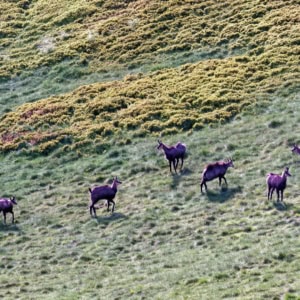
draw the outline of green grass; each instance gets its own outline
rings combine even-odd
[[[201,131],[190,134],[182,134],[163,139],[169,144],[182,140],[187,144],[189,153],[183,172],[177,176],[169,174],[168,166],[162,154],[155,149],[156,139],[135,139],[132,144],[119,147],[113,144],[102,154],[68,152],[63,155],[57,149],[46,159],[42,157],[32,158],[17,152],[1,157],[2,188],[8,195],[15,194],[20,202],[15,208],[17,223],[13,225],[1,226],[1,296],[7,299],[19,298],[74,299],[93,298],[110,299],[139,298],[170,299],[219,299],[223,298],[246,299],[270,299],[300,295],[299,274],[300,267],[299,242],[300,199],[298,189],[298,176],[299,158],[290,152],[290,147],[299,134],[298,119],[295,109],[300,103],[299,94],[293,94],[283,102],[281,95],[275,95],[268,108],[257,106],[227,124],[205,127]],[[98,219],[91,219],[88,211],[88,187],[110,181],[113,175],[118,175],[123,182],[117,194],[116,212],[112,215],[103,208],[98,209]],[[201,171],[205,163],[230,156],[234,158],[235,167],[227,172],[228,189],[218,187],[217,181],[208,182],[209,193],[201,195],[199,185]],[[281,172],[286,165],[290,166],[291,174],[285,194],[286,208],[266,201],[265,175],[269,172]],[[280,126],[269,126],[276,120],[282,121]]]
[[[298,13],[297,1],[228,1],[224,3],[209,0],[203,3],[178,1],[172,2],[151,1],[146,4],[142,1],[117,2],[110,0],[104,2],[96,0],[87,2],[82,0],[51,2],[40,0],[35,2],[29,1],[4,2],[1,7],[3,12],[1,19],[2,24],[0,32],[0,77],[1,81],[0,112],[5,112],[22,103],[34,101],[71,90],[84,84],[123,78],[127,73],[146,72],[175,67],[208,59],[220,59],[233,56],[246,55],[246,61],[260,54],[265,62],[277,73],[290,72],[283,68],[294,62],[291,56],[299,54],[297,21]],[[263,54],[273,51],[271,56]],[[254,70],[251,66],[249,76]],[[286,49],[283,54],[281,48]]]
[[[9,299],[283,299],[300,299],[299,227],[300,223],[299,158],[290,151],[292,145],[300,142],[299,115],[299,5],[297,1],[131,1],[99,0],[25,1],[1,2],[0,31],[0,156],[1,196],[16,196],[19,204],[15,208],[16,224],[0,224],[0,298]],[[111,215],[103,205],[97,211],[98,219],[89,217],[89,186],[110,183],[114,175],[123,181],[116,198],[116,211]],[[233,157],[235,168],[229,168],[227,175],[228,187],[219,187],[217,181],[208,182],[208,193],[200,194],[200,175],[206,163]],[[187,144],[188,154],[183,171],[179,175],[169,174],[168,163],[156,148],[158,137],[169,145],[181,141]],[[265,177],[270,172],[281,173],[286,166],[290,167],[291,177],[284,195],[286,206],[267,201]]]

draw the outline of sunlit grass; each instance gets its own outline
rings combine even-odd
[[[0,171],[3,197],[16,196],[18,203],[15,209],[16,224],[0,224],[0,299],[224,299],[300,299],[299,271],[300,267],[299,252],[300,196],[298,189],[298,170],[300,159],[290,151],[291,144],[299,143],[299,10],[297,1],[114,1],[50,1],[49,0],[1,2],[0,55],[0,139]],[[123,180],[116,197],[116,212],[109,214],[101,202],[97,219],[89,217],[89,188],[98,184],[109,184],[115,175]],[[235,168],[229,168],[227,175],[228,187],[218,185],[218,181],[208,182],[208,193],[200,194],[200,175],[206,163],[233,157]],[[157,137],[170,145],[182,140],[187,145],[188,153],[183,171],[177,175],[169,173],[168,163],[157,149]],[[265,178],[268,172],[280,173],[286,166],[290,167],[291,176],[284,194],[285,206],[267,201]]]
[[[183,172],[178,175],[170,175],[165,157],[155,149],[156,139],[133,139],[131,145],[111,145],[103,154],[83,153],[79,156],[72,152],[67,152],[62,156],[57,149],[45,159],[41,157],[30,158],[19,153],[13,153],[1,159],[2,188],[6,195],[16,195],[19,204],[15,209],[17,224],[1,226],[1,295],[9,300],[17,296],[24,300],[29,297],[88,298],[98,297],[107,298],[158,298],[171,299],[183,297],[205,299],[231,297],[238,299],[258,299],[300,295],[298,242],[299,228],[298,158],[290,152],[290,145],[298,140],[298,117],[292,109],[299,105],[299,96],[289,96],[285,105],[277,94],[268,108],[256,107],[262,114],[245,113],[229,123],[211,127],[205,126],[201,131],[190,134],[185,133],[164,138],[166,143],[171,144],[179,140],[187,144],[189,153]],[[98,219],[90,218],[88,208],[88,187],[98,184],[109,183],[116,174],[123,182],[116,196],[116,212],[112,215],[103,207],[98,210]],[[220,188],[217,181],[210,181],[207,194],[200,195],[200,175],[205,163],[233,156],[235,167],[227,172],[228,188]],[[286,208],[267,201],[266,196],[265,176],[269,172],[281,172],[286,165],[290,166],[291,174],[285,194]],[[281,125],[276,127],[268,126],[273,121],[278,120],[280,115]],[[281,114],[284,105],[285,114]]]

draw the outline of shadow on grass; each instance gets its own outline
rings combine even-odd
[[[102,215],[104,216],[96,215],[98,216],[94,218],[92,218],[96,220],[98,224],[108,224],[112,222],[124,219],[127,219],[128,217],[121,213],[116,213],[116,212],[109,215]]]
[[[21,232],[21,230],[16,223],[10,224],[12,223],[6,223],[8,224],[1,223],[0,226],[0,231],[3,232]]]
[[[183,170],[178,173],[172,173],[172,181],[170,185],[171,189],[176,189],[179,184],[184,176],[187,176],[191,174],[193,172],[188,168],[184,168]]]
[[[290,203],[289,203],[274,201],[273,204],[274,208],[275,208],[279,211],[287,211],[293,209],[294,205]]]
[[[222,187],[220,191],[215,191],[207,190],[207,191],[206,195],[209,201],[213,202],[217,202],[221,203],[225,202],[229,200],[235,196],[235,194],[243,192],[242,191],[242,187],[239,186],[234,188]]]

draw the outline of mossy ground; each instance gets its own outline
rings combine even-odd
[[[6,299],[54,299],[299,299],[300,295],[300,266],[299,247],[300,201],[298,183],[299,158],[291,153],[290,147],[299,142],[299,6],[298,1],[118,1],[21,1],[1,3],[0,52],[1,93],[0,97],[1,171],[2,196],[16,195],[19,203],[15,208],[16,224],[0,225],[0,297]],[[116,174],[123,182],[118,193],[115,214],[107,213],[105,207],[98,208],[98,219],[90,218],[88,209],[88,187],[109,182]],[[206,163],[228,157],[234,158],[235,168],[227,170],[228,187],[219,187],[217,181],[208,182],[208,194],[200,194],[200,174]],[[158,136],[169,145],[181,140],[188,146],[188,154],[183,171],[177,175],[170,175],[166,159],[155,149]],[[266,201],[265,175],[270,172],[279,173],[288,165],[292,174],[285,192],[285,206]]]

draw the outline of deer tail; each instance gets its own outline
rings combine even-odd
[[[89,187],[89,192],[92,193],[92,191]]]

